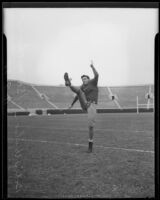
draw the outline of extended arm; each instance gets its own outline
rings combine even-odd
[[[94,79],[97,84],[98,80],[99,75],[94,66],[93,67],[93,63],[91,63],[90,67],[91,67],[94,74],[94,78],[93,81]]]
[[[94,75],[95,78],[99,76],[99,75],[94,66],[93,65],[92,63],[91,65],[90,65],[93,71]]]

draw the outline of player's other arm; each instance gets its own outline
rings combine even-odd
[[[90,67],[91,67],[94,75],[94,79],[97,84],[99,76],[99,75],[97,71],[93,65],[93,63],[91,63]]]
[[[73,106],[76,102],[78,100],[78,96],[76,95],[74,99],[73,100],[73,101],[69,107],[69,109],[73,107]]]

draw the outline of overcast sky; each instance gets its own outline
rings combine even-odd
[[[7,69],[8,75],[8,79],[14,79],[32,83],[50,85],[57,85],[64,84],[63,76],[64,72],[68,72],[72,79],[73,84],[77,85],[81,84],[80,76],[87,73],[90,77],[94,77],[90,65],[91,59],[99,73],[99,86],[147,84],[154,83],[154,39],[155,35],[158,31],[158,9],[134,9],[128,8],[126,9],[110,8],[37,8],[33,9],[29,8],[9,8],[4,10],[4,31],[7,37],[8,49],[8,64]]]

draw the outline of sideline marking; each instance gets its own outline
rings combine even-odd
[[[41,140],[24,139],[19,138],[18,139],[18,140],[26,142],[37,142],[46,143],[61,144],[66,145],[64,144],[68,145],[81,146],[85,146],[85,147],[89,146],[84,144],[70,143],[64,143],[51,141]],[[108,149],[121,150],[128,151],[139,152],[146,153],[150,153],[154,154],[154,151],[148,151],[137,149],[129,149],[125,148],[111,147],[107,147],[103,146],[95,145],[95,147],[100,148]],[[13,138],[12,138],[8,138],[8,140],[17,140]]]

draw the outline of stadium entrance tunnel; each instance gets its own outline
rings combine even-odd
[[[63,114],[80,114],[85,113],[87,112],[80,109],[45,109],[47,110],[41,109],[37,109],[39,110],[35,110],[34,115],[46,115]],[[137,111],[137,109],[135,108],[126,108],[124,109],[97,109],[97,113],[136,113]],[[33,116],[33,112],[25,111],[13,111],[11,112],[7,112],[8,116]],[[154,112],[154,109],[152,108],[147,109],[145,108],[139,108],[139,113],[148,112]]]

